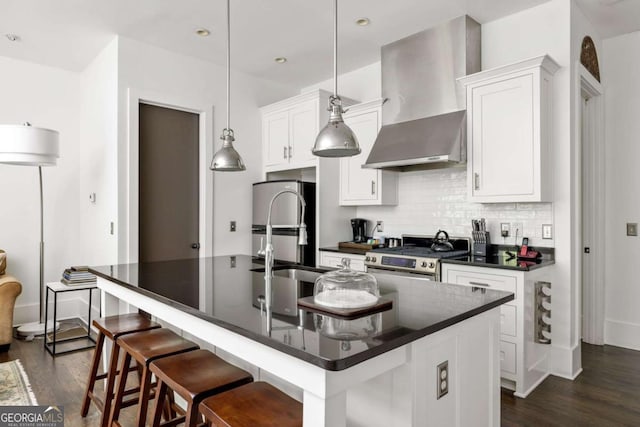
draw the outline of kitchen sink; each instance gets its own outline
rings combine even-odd
[[[304,269],[294,268],[288,268],[286,269],[274,270],[273,272],[274,276],[279,277],[283,277],[294,280],[298,281],[315,283],[315,280],[323,273]]]

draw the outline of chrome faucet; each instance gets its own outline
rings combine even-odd
[[[263,252],[262,249],[259,253],[264,252],[265,260],[265,291],[267,326],[267,331],[270,336],[272,328],[272,312],[273,298],[272,285],[274,256],[274,250],[272,242],[273,228],[298,228],[298,245],[307,245],[307,234],[306,225],[304,219],[306,207],[306,203],[301,194],[293,190],[285,189],[275,194],[270,202],[266,227],[266,243]],[[290,225],[271,225],[271,216],[273,204],[278,197],[286,193],[290,193],[296,195],[301,205],[301,216],[298,224]]]

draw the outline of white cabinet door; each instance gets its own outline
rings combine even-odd
[[[473,88],[472,101],[472,153],[471,170],[473,178],[472,196],[500,196],[517,198],[534,196],[537,189],[536,183],[540,172],[539,157],[539,144],[534,143],[538,136],[534,126],[537,116],[534,112],[533,87],[533,76],[529,74],[488,85]]]
[[[380,128],[380,116],[378,111],[370,111],[345,118],[345,122],[352,130],[356,136],[360,145],[362,152],[358,155],[341,159],[341,166],[340,170],[341,176],[341,186],[340,197],[342,202],[355,202],[376,201],[379,196],[379,185],[380,171],[376,169],[368,169],[360,167],[365,163]]]
[[[361,150],[359,155],[340,159],[340,205],[346,206],[369,205],[397,205],[397,173],[375,169],[362,168],[368,157],[381,127],[382,99],[351,107],[348,113],[344,115],[345,123],[352,129],[358,140]]]
[[[289,131],[289,114],[287,110],[281,112],[277,112],[267,115],[263,119],[263,148],[265,151],[264,160],[265,166],[276,166],[288,163]]]
[[[294,107],[289,110],[289,124],[290,138],[289,142],[290,156],[290,162],[294,165],[315,160],[312,151],[318,131],[319,124],[318,99],[304,102]]]
[[[483,203],[514,202],[535,202],[552,201],[552,190],[550,159],[552,108],[551,77],[559,67],[548,55],[527,60],[463,77],[459,79],[467,87],[468,154],[468,197],[470,201]]]

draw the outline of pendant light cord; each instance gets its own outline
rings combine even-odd
[[[337,40],[338,36],[337,22],[338,18],[338,7],[337,0],[334,0],[334,53],[333,51],[334,59],[334,97],[338,97],[337,82],[337,74],[338,70],[337,59],[337,49],[338,44]]]
[[[230,0],[227,0],[227,47],[226,45],[227,51],[227,89],[226,94],[227,112],[227,116],[226,129],[230,131]]]

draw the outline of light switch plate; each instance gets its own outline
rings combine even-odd
[[[552,225],[550,224],[543,224],[542,227],[542,239],[552,239]]]
[[[235,232],[237,227],[236,226],[236,221],[230,221],[230,232]]]
[[[637,236],[638,234],[637,227],[637,223],[627,223],[626,226],[626,232],[627,236]]]

